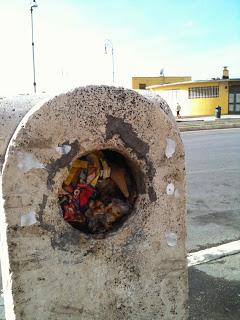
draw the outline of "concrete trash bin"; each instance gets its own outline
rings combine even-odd
[[[167,105],[161,98],[145,97],[131,90],[104,86],[87,86],[58,96],[32,108],[18,126],[9,143],[4,162],[2,173],[1,236],[3,285],[7,320],[87,319],[152,319],[187,319],[187,271],[185,241],[186,236],[185,169],[183,145],[175,122]],[[79,200],[77,209],[75,196]]]

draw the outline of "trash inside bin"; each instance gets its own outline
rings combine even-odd
[[[95,151],[73,161],[69,174],[63,183],[62,188],[59,192],[59,198],[64,220],[68,222],[74,227],[88,233],[95,233],[102,234],[112,229],[116,222],[119,222],[131,212],[136,196],[136,187],[128,167],[124,162],[124,158],[119,154],[113,151],[104,150],[102,151]]]
[[[217,118],[221,118],[221,107],[219,106],[218,105],[215,109],[215,117]]]

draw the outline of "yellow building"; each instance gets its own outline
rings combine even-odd
[[[176,105],[178,102],[181,106],[181,116],[189,117],[192,116],[210,116],[214,115],[216,106],[221,106],[222,110],[222,114],[240,114],[240,79],[229,79],[229,74],[228,69],[224,67],[222,79],[203,80],[195,81],[180,81],[173,83],[168,83],[152,84],[146,87],[146,89],[156,92],[166,100],[172,110],[173,114],[176,115]]]

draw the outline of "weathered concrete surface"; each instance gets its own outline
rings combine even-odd
[[[163,110],[171,121],[175,124],[176,122],[175,117],[174,117],[170,108],[166,102],[160,95],[155,92],[148,90],[135,90],[145,97],[155,104],[157,106]]]
[[[30,320],[39,319],[100,319],[187,319],[187,287],[185,237],[185,171],[183,146],[176,125],[157,104],[132,91],[110,87],[86,87],[57,97],[39,107],[33,108],[16,131],[10,143],[3,169],[3,180],[4,216],[1,212],[1,249],[3,253],[3,261],[2,265],[6,312],[6,318]],[[67,167],[71,161],[92,150],[106,148],[116,150],[127,158],[137,181],[139,194],[135,206],[134,211],[121,228],[102,239],[98,239],[80,232],[64,221],[58,203],[58,190],[68,173]],[[58,146],[63,144],[71,145],[71,151],[67,154],[59,154]],[[30,216],[29,225],[21,225],[21,217]]]
[[[2,296],[0,292],[0,320],[5,320],[4,306],[4,302],[3,295]]]
[[[14,132],[21,121],[28,111],[40,101],[42,101],[47,98],[48,95],[44,93],[36,95],[37,94],[31,95],[28,94],[24,95],[19,95],[8,97],[0,97],[0,185],[1,183],[1,173],[2,167],[4,160],[5,155],[9,142],[11,139]],[[3,301],[3,297],[4,296],[0,295],[0,320],[5,319]],[[0,294],[1,294],[2,288],[1,267],[0,270]],[[4,253],[0,252],[0,262],[2,254]],[[0,235],[0,243],[1,241],[1,233]],[[1,189],[0,192],[1,195]]]
[[[47,94],[41,94],[37,95],[20,95],[9,97],[0,97],[0,172],[1,170],[4,159],[4,156],[9,142],[14,132],[22,119],[29,110],[39,102],[47,98]]]

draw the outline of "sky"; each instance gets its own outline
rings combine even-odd
[[[131,88],[131,76],[159,76],[159,72],[163,67],[165,76],[191,76],[195,79],[209,79],[213,77],[222,77],[222,66],[228,66],[230,71],[230,77],[240,77],[240,0],[118,0],[36,0],[38,6],[33,12],[37,92],[60,92],[80,86],[92,84],[112,84],[112,59],[110,47],[105,55],[104,45],[106,38],[113,42],[115,71],[115,85]],[[33,93],[33,79],[30,0],[0,0],[0,95],[10,94]]]

